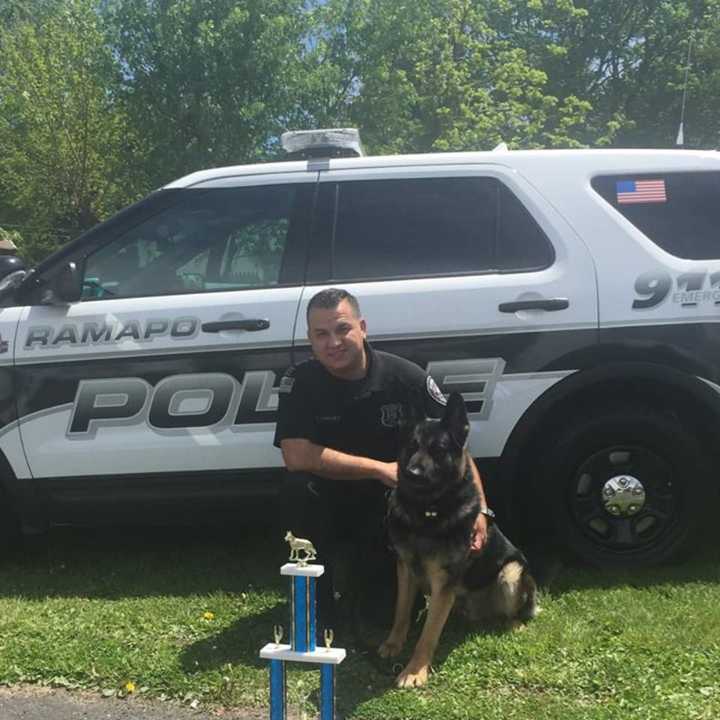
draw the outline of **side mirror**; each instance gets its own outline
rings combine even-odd
[[[23,260],[16,255],[0,255],[0,280],[1,280],[10,275],[17,272],[26,270],[26,266]]]
[[[65,303],[72,303],[80,300],[82,292],[82,279],[81,274],[75,262],[67,262],[51,282],[51,287],[55,300]]]

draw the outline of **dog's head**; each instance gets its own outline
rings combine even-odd
[[[452,393],[449,397],[444,415],[441,420],[420,419],[410,415],[398,459],[399,486],[414,494],[435,495],[443,487],[462,479],[465,469],[466,446],[469,433],[469,422],[463,398],[459,393]]]

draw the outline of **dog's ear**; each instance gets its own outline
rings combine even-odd
[[[460,448],[465,448],[468,438],[470,427],[465,405],[464,401],[460,393],[452,392],[448,398],[447,405],[443,419],[443,423],[458,446]]]

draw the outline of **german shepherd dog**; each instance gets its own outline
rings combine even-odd
[[[398,687],[417,687],[426,683],[430,666],[440,635],[456,599],[460,599],[470,620],[493,619],[512,624],[531,619],[537,613],[536,586],[524,556],[502,533],[493,520],[489,521],[487,541],[479,552],[471,554],[471,540],[481,505],[470,467],[471,458],[466,448],[469,432],[469,423],[462,395],[453,392],[449,398],[444,416],[440,421],[408,418],[406,436],[401,445],[398,462],[398,484],[389,498],[387,524],[390,540],[397,554],[397,595],[393,627],[379,650],[380,657],[393,657],[401,652],[409,630],[414,602],[419,589],[430,596],[423,630],[409,662],[396,679]]]

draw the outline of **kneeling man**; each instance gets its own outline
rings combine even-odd
[[[363,558],[385,548],[383,525],[386,492],[396,486],[400,425],[412,404],[416,415],[441,418],[445,409],[445,399],[432,378],[415,363],[392,354],[374,350],[367,340],[367,327],[356,298],[345,290],[332,288],[316,293],[307,307],[308,334],[314,357],[289,369],[281,381],[275,445],[281,448],[289,475],[284,497],[294,534],[311,539],[327,572],[318,585],[319,628],[334,626],[333,577],[333,549],[337,541],[348,540],[360,545]],[[481,513],[476,521],[473,549],[480,550],[487,536],[486,516]],[[473,462],[472,469],[482,508],[487,507],[479,473]]]

